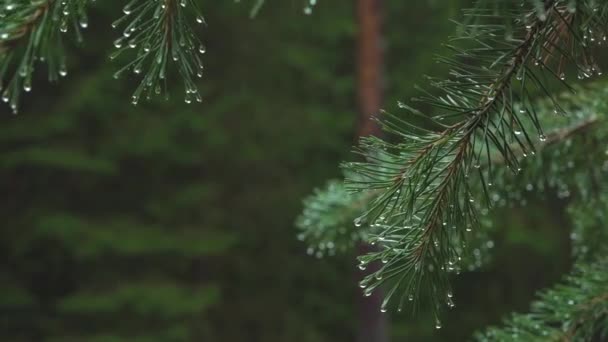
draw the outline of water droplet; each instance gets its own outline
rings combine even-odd
[[[60,25],[60,32],[65,33],[68,31],[68,27],[67,22],[66,20],[63,20]]]
[[[67,76],[67,68],[65,64],[61,64],[59,68],[59,72],[58,70],[59,75],[63,77]]]

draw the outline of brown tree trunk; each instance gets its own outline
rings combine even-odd
[[[381,26],[382,28],[382,12],[383,0],[357,0],[358,41],[357,62],[357,85],[359,113],[357,138],[372,135],[378,136],[381,132],[377,123],[370,118],[378,114],[382,102],[383,88],[383,56]],[[383,297],[382,291],[375,291],[371,296],[365,297],[360,293],[358,304],[358,325],[357,342],[388,342],[387,320],[386,315],[380,312],[380,308]],[[377,269],[378,265],[370,265],[365,272],[357,272],[358,281],[367,274],[373,273]],[[358,254],[367,254],[373,247],[362,242],[357,249]]]
[[[372,135],[376,135],[380,134],[380,129],[375,121],[371,120],[372,116],[377,115],[382,104],[383,86],[383,47],[382,34],[381,30],[382,26],[382,12],[383,0],[357,0],[358,41],[357,62],[357,85],[359,113],[358,128],[358,137]]]

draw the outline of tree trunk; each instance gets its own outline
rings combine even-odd
[[[382,134],[378,124],[371,118],[378,113],[381,106],[383,89],[383,56],[381,27],[382,23],[382,10],[383,0],[357,0],[358,41],[357,62],[357,84],[359,115],[357,137],[373,135],[377,136]],[[358,307],[359,312],[357,342],[388,342],[387,317],[379,311],[384,296],[378,289],[370,297],[359,296]],[[365,254],[372,250],[372,246],[362,243],[357,248],[358,254]],[[357,272],[358,280],[377,269],[378,265],[369,265],[366,272]]]

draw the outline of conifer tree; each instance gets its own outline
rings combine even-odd
[[[379,310],[413,310],[425,304],[435,313],[437,329],[441,328],[441,312],[455,304],[449,279],[461,272],[483,266],[491,250],[492,208],[521,202],[524,191],[554,192],[570,201],[567,211],[575,225],[572,233],[575,268],[561,283],[543,292],[528,313],[512,315],[502,327],[491,328],[477,335],[478,340],[603,340],[608,338],[608,281],[605,237],[606,185],[603,181],[608,171],[604,117],[608,87],[604,82],[575,82],[603,74],[598,56],[608,37],[608,2],[600,0],[479,0],[473,8],[465,10],[459,33],[446,44],[453,54],[437,58],[452,69],[447,79],[428,78],[431,90],[421,90],[421,96],[412,100],[432,109],[425,113],[409,102],[400,102],[398,113],[384,112],[379,123],[388,137],[365,136],[355,150],[365,161],[343,163],[346,182],[333,182],[306,200],[304,214],[297,220],[301,237],[320,253],[348,249],[361,241],[377,245],[378,249],[359,257],[361,270],[375,264],[378,269],[360,282],[366,296],[383,286],[386,296]],[[134,104],[145,98],[168,93],[169,78],[179,78],[184,85],[185,102],[202,101],[195,80],[203,75],[202,56],[206,51],[199,27],[206,24],[194,0],[132,0],[123,6],[123,16],[113,23],[119,34],[110,57],[123,63],[114,74],[117,78],[128,71],[140,77],[131,99]],[[81,40],[88,25],[88,12],[96,3],[85,0],[1,0],[0,5],[0,75],[3,100],[16,112],[23,95],[32,89],[35,69],[45,63],[49,80],[55,81],[68,74],[63,47],[67,38]],[[309,0],[303,12],[309,13],[317,1]],[[253,2],[252,15],[260,9],[261,0]],[[69,219],[77,227],[81,221]]]
[[[543,292],[528,313],[517,314],[506,320],[504,327],[492,328],[475,336],[481,341],[534,340],[577,341],[608,339],[606,246],[602,242],[607,232],[601,223],[606,211],[603,179],[607,171],[604,118],[606,86],[602,80],[592,83],[582,81],[602,74],[599,56],[607,40],[608,3],[601,1],[574,0],[480,1],[465,11],[456,36],[446,44],[452,55],[438,57],[437,61],[452,69],[446,79],[427,77],[431,89],[422,89],[420,97],[398,103],[399,111],[395,113],[383,111],[379,121],[387,137],[364,137],[354,151],[366,161],[343,163],[345,182],[333,181],[306,199],[304,211],[297,221],[300,239],[305,240],[319,256],[352,249],[360,240],[376,245],[378,250],[359,256],[359,269],[374,267],[375,271],[360,281],[365,297],[382,287],[387,295],[378,310],[417,311],[423,306],[434,312],[436,329],[441,329],[442,312],[456,305],[449,280],[462,272],[476,269],[491,261],[493,222],[493,208],[525,204],[525,192],[555,193],[569,202],[567,211],[575,227],[572,233],[574,268],[563,282]],[[424,113],[408,102],[419,103],[428,110]]]

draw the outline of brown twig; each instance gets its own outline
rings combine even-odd
[[[8,39],[0,41],[0,54],[4,54],[17,46],[22,39],[35,29],[35,28],[47,12],[52,4],[53,0],[48,0],[40,3],[40,6],[18,27],[10,34]]]

